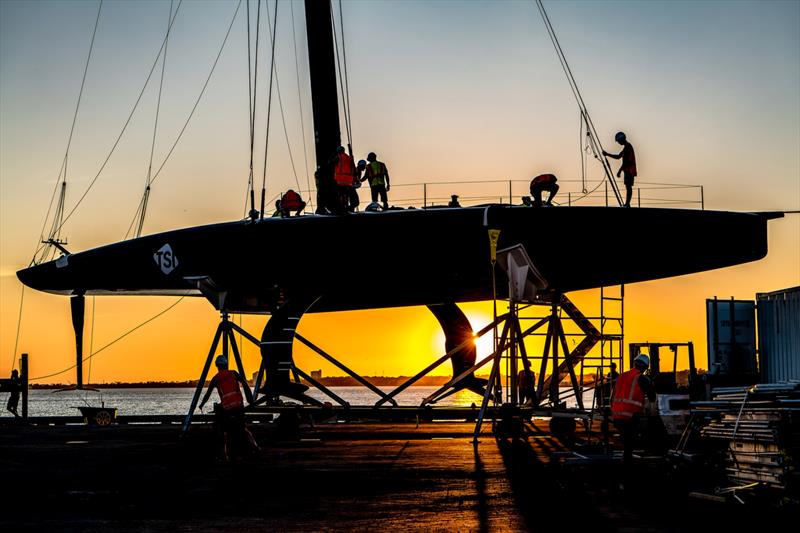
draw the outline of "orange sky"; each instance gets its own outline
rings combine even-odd
[[[800,5],[795,2],[569,2],[546,4],[603,141],[612,147],[614,131],[624,129],[636,147],[640,170],[639,182],[704,185],[706,208],[744,211],[800,209]],[[578,112],[534,6],[523,2],[344,2],[354,144],[358,154],[376,150],[391,170],[394,198],[421,198],[421,182],[430,183],[429,196],[507,196],[505,183],[475,189],[443,183],[465,180],[515,180],[514,196],[522,195],[531,176],[553,170],[564,184],[559,200],[579,191]],[[24,2],[0,1],[0,373],[7,374],[17,353],[30,353],[32,377],[56,372],[74,363],[68,299],[26,290],[19,340],[16,334],[21,287],[13,273],[30,261],[66,144],[96,11],[93,2]],[[153,192],[145,233],[239,218],[243,213],[248,161],[245,27],[241,13],[208,91]],[[105,4],[71,151],[67,206],[71,209],[97,171],[130,110],[160,43],[170,2],[118,2]],[[705,298],[753,299],[755,294],[800,285],[800,215],[770,222],[770,253],[763,261],[717,271],[626,287],[626,338],[630,341],[696,341],[700,367],[705,365]],[[425,309],[411,308],[304,316],[298,330],[363,374],[410,375],[442,352],[436,319]],[[91,381],[181,380],[197,378],[219,316],[202,299],[187,299],[167,314],[99,354],[91,367]],[[65,229],[72,250],[81,250],[122,239],[140,198],[152,138],[156,91],[151,85],[108,167]],[[185,3],[171,37],[155,158],[160,164],[194,103],[235,8],[232,2]],[[299,100],[307,138],[311,130],[303,44],[299,44],[299,92],[296,78],[289,9],[280,8],[277,65],[287,123],[287,144],[280,122],[273,123],[267,197],[306,181]],[[97,349],[174,302],[174,298],[98,297],[93,337],[88,304],[86,345]],[[302,368],[340,374],[301,346],[295,359]],[[492,314],[490,303],[464,305],[476,328]],[[384,26],[385,37],[365,47],[359,27]],[[609,241],[609,253],[625,253],[625,235],[607,235],[598,230],[596,237]],[[267,317],[244,317],[246,328],[258,337]],[[593,293],[574,296],[591,313],[599,298]],[[302,3],[294,2],[295,28],[302,39]],[[248,346],[244,355],[248,371],[257,365],[257,353]],[[590,161],[589,185],[600,183],[599,167]],[[263,146],[265,108],[260,108],[258,145]],[[287,146],[291,146],[299,177],[295,181]],[[44,381],[75,381],[73,372]]]

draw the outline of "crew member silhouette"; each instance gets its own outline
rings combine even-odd
[[[616,142],[624,147],[619,154],[613,154],[603,151],[603,155],[616,159],[622,159],[622,163],[617,173],[617,177],[620,177],[620,174],[624,174],[624,182],[626,189],[626,196],[625,207],[630,207],[634,179],[637,175],[637,171],[635,154],[633,146],[628,141],[624,132],[618,132],[615,136]]]

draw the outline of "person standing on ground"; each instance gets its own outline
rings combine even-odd
[[[199,405],[200,411],[209,398],[212,391],[216,389],[220,398],[220,404],[215,404],[215,413],[222,435],[222,458],[228,461],[231,441],[235,442],[234,447],[243,446],[246,440],[254,451],[258,451],[258,446],[252,435],[246,427],[244,413],[244,402],[240,388],[240,384],[249,403],[253,403],[253,398],[249,386],[242,376],[238,372],[229,370],[227,357],[220,355],[215,360],[218,372],[211,380],[206,393]]]
[[[18,410],[18,406],[20,398],[21,383],[17,369],[13,369],[10,376],[11,386],[11,390],[7,405],[7,410],[13,414],[15,418],[19,418]]]
[[[634,367],[618,376],[615,385],[611,403],[612,420],[619,431],[623,446],[623,463],[627,471],[631,463],[633,450],[638,441],[640,420],[645,409],[644,401],[646,397],[651,401],[655,401],[655,392],[649,377],[644,374],[650,363],[649,356],[640,353],[634,360]]]
[[[548,206],[552,206],[552,200],[560,188],[557,182],[557,177],[553,174],[541,174],[532,179],[530,186],[530,191],[533,198],[533,207],[542,207],[542,191],[549,191],[549,195],[547,200],[544,205]]]
[[[390,189],[390,182],[387,168],[385,164],[377,160],[377,156],[374,152],[370,152],[367,157],[366,171],[362,181],[368,180],[370,186],[372,202],[377,202],[380,195],[384,211],[388,209],[388,197],[387,193]]]
[[[520,404],[525,404],[535,406],[537,405],[536,396],[535,374],[531,369],[531,364],[527,359],[523,359],[523,369],[519,371],[517,378],[517,385]]]
[[[637,171],[635,154],[633,146],[628,141],[624,132],[618,132],[615,136],[615,141],[624,147],[619,154],[613,154],[603,151],[603,155],[615,159],[622,159],[622,163],[617,173],[617,177],[620,177],[620,174],[624,174],[624,182],[626,189],[626,196],[625,207],[630,207],[634,179],[637,175]]]

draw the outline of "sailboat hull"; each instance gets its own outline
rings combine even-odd
[[[767,217],[761,214],[669,209],[630,209],[595,207],[534,208],[502,206],[391,211],[340,216],[311,216],[232,222],[175,230],[100,247],[21,270],[16,274],[27,287],[56,294],[131,294],[135,295],[204,294],[218,307],[235,312],[265,313],[286,298],[300,298],[315,302],[310,311],[333,311],[486,300],[492,299],[492,288],[488,228],[501,230],[498,248],[521,244],[553,291],[562,292],[672,277],[745,263],[763,258],[767,252]],[[503,296],[506,284],[501,269],[497,269],[499,294]]]

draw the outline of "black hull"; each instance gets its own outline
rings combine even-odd
[[[553,291],[562,292],[665,278],[740,264],[763,258],[767,252],[767,220],[772,217],[760,214],[668,209],[632,209],[593,207],[539,208],[493,206],[468,208],[391,211],[340,216],[308,216],[286,219],[272,218],[254,223],[242,221],[187,228],[115,243],[21,270],[16,274],[24,284],[38,290],[60,294],[198,294],[198,280],[214,304],[233,312],[268,312],[277,301],[288,298],[316,301],[311,311],[333,311],[486,300],[492,299],[491,274],[487,228],[501,229],[499,249],[521,243]],[[502,296],[507,282],[498,267],[498,287]]]

